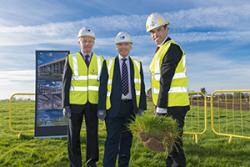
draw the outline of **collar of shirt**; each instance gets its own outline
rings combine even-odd
[[[87,53],[86,53],[82,51],[80,52],[83,57],[84,59],[87,54]],[[88,53],[89,56],[89,60],[90,60],[92,56],[92,51],[89,55]]]
[[[170,40],[171,40],[171,38],[167,36],[166,37],[160,45],[157,45],[157,47],[155,51],[155,54],[163,44]]]
[[[128,59],[129,57],[129,55],[125,57],[122,57],[119,53],[119,60],[122,60],[123,58]]]
[[[163,45],[168,38],[168,36],[167,34],[164,40],[163,40],[161,44],[157,45],[159,47]]]

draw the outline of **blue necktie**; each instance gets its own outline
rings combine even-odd
[[[89,55],[85,55],[85,62],[87,65],[88,67],[89,65],[89,58],[90,56]]]
[[[128,70],[126,62],[126,60],[128,59],[124,58],[121,60],[123,61],[122,64],[122,94],[126,96],[129,92],[128,81]]]

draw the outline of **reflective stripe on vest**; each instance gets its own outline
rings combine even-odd
[[[86,86],[88,87],[80,86],[73,86],[69,89],[72,91],[89,91],[87,90],[98,91],[99,89],[99,87],[97,86]]]
[[[184,51],[181,59],[176,68],[175,73],[171,82],[170,90],[168,92],[168,105],[169,107],[174,106],[184,106],[189,105],[188,88],[188,79],[186,73],[186,57],[184,53]],[[157,105],[158,101],[158,97],[160,90],[160,81],[161,75],[160,70],[164,56],[165,56],[169,48],[172,43],[175,43],[172,39],[161,46],[155,54],[153,59],[150,65],[151,79],[152,97],[154,105]]]
[[[136,104],[138,108],[139,106],[141,90],[141,82],[140,67],[140,63],[139,61],[132,58],[131,58],[134,70],[134,82],[135,88],[136,100]],[[113,76],[114,72],[115,58],[111,59],[110,59],[107,64],[108,76],[107,92],[106,107],[107,110],[111,108],[111,103],[110,98],[112,90],[112,86]]]
[[[169,91],[167,92],[169,93],[173,93],[184,92],[188,92],[188,91],[186,87],[171,87]],[[158,94],[159,94],[159,91],[161,90],[154,88],[152,90],[153,93]]]
[[[70,93],[70,104],[84,104],[88,101],[93,104],[98,104],[98,100],[99,80],[103,61],[103,57],[96,56],[94,52],[93,54],[88,68],[81,54],[77,53],[73,55],[70,54],[68,57],[69,58],[69,62],[72,72],[71,82]]]

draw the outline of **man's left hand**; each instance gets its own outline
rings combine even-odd
[[[136,115],[141,116],[144,112],[144,110],[142,109],[138,109],[137,113],[136,114]]]

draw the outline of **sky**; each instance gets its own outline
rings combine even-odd
[[[35,50],[69,50],[73,53],[80,50],[77,41],[77,34],[80,28],[84,26],[92,28],[96,34],[96,42],[93,50],[99,55],[103,55],[106,59],[117,55],[114,42],[115,35],[120,31],[124,31],[131,34],[133,42],[133,48],[130,55],[142,60],[147,90],[150,86],[150,80],[149,65],[154,55],[155,45],[148,34],[145,29],[145,24],[147,16],[153,12],[157,12],[163,15],[170,23],[170,29],[169,36],[179,43],[185,52],[187,57],[187,61],[189,81],[189,90],[198,91],[204,87],[210,92],[221,89],[249,89],[250,85],[250,4],[247,0],[205,0],[174,0],[176,1],[164,0],[145,1],[139,0],[128,1],[108,0],[93,0],[89,1],[77,0],[72,1],[68,0],[7,0],[0,0],[0,94],[0,99],[7,99],[12,93],[19,92],[35,92]]]

